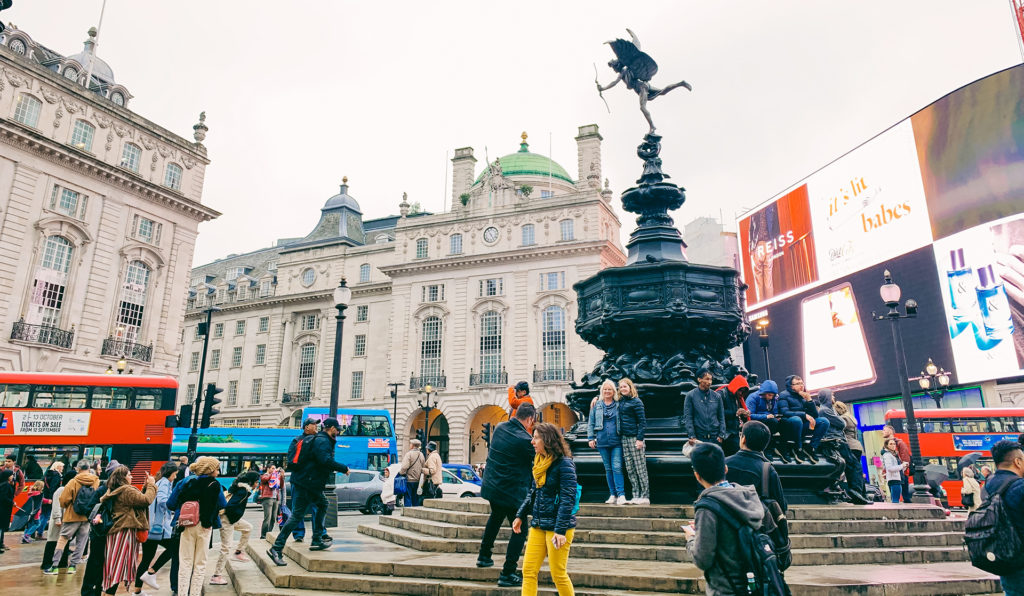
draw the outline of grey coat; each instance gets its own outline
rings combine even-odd
[[[719,393],[710,389],[706,392],[701,391],[698,386],[685,395],[683,425],[688,437],[701,439],[706,436],[713,438],[725,438],[727,434],[724,405],[723,399]]]

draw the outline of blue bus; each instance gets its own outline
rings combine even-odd
[[[226,488],[241,472],[251,469],[265,470],[271,464],[282,467],[285,462],[288,447],[292,439],[302,433],[300,428],[267,428],[213,427],[199,430],[198,455],[217,457],[221,467],[219,479]],[[393,424],[388,410],[340,409],[337,417],[342,430],[337,439],[335,459],[354,469],[381,470],[398,460]],[[177,428],[171,448],[172,457],[186,455],[190,428]],[[312,417],[321,420],[328,417],[327,408],[305,408],[302,420]]]

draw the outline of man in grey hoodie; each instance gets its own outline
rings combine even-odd
[[[683,527],[687,540],[687,548],[696,566],[704,571],[707,596],[725,596],[746,593],[739,590],[746,587],[746,574],[752,570],[746,568],[744,553],[740,552],[739,533],[709,508],[697,507],[693,525]],[[747,523],[756,530],[761,527],[764,513],[764,508],[754,487],[742,486],[729,483],[725,478],[727,469],[723,450],[716,444],[702,443],[695,446],[691,454],[692,467],[697,481],[704,488],[698,500],[711,499],[736,518]]]

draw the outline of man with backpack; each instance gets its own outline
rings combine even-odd
[[[770,539],[765,533],[765,509],[754,487],[734,485],[726,480],[727,469],[723,450],[716,444],[700,443],[690,452],[694,476],[703,489],[695,506],[694,524],[682,527],[687,538],[687,548],[696,566],[705,572],[706,594],[713,596],[757,594],[783,595],[789,594],[781,575]]]
[[[64,513],[59,537],[50,568],[44,571],[45,574],[55,574],[64,549],[73,538],[76,542],[76,546],[69,562],[67,573],[72,574],[76,572],[76,568],[82,561],[90,531],[89,515],[97,498],[96,491],[99,487],[99,479],[92,471],[92,463],[84,459],[76,465],[78,473],[65,487],[59,501]]]
[[[1001,440],[992,447],[991,451],[997,470],[987,481],[983,491],[986,499],[979,508],[970,514],[966,525],[965,538],[972,564],[980,569],[1000,575],[1002,586],[1007,596],[1024,596],[1024,552],[1020,552],[1024,537],[1024,451],[1019,441]]]
[[[328,418],[323,421],[323,429],[312,438],[304,437],[300,443],[301,451],[298,456],[298,469],[291,471],[291,490],[293,497],[293,509],[288,521],[281,530],[274,544],[266,553],[277,566],[284,566],[283,550],[290,533],[307,512],[310,506],[315,503],[318,507],[312,519],[312,529],[314,538],[310,545],[310,550],[323,550],[329,547],[331,539],[324,534],[324,521],[328,506],[328,502],[323,492],[328,481],[335,472],[348,473],[348,466],[334,460],[336,438],[340,432],[340,425],[336,418]]]
[[[727,480],[735,484],[754,487],[762,500],[772,500],[778,503],[782,513],[786,512],[788,508],[778,473],[763,453],[771,439],[771,432],[767,426],[761,422],[753,420],[746,423],[740,428],[739,452],[726,458]]]
[[[287,461],[288,471],[294,473],[299,467],[299,462],[302,456],[302,446],[307,439],[311,441],[318,431],[319,421],[312,417],[306,419],[303,424],[303,433],[292,440],[287,451]],[[297,543],[303,542],[305,535],[305,528],[304,519],[299,519],[292,533],[293,540]],[[313,503],[310,508],[310,518],[317,516],[317,504]],[[293,510],[293,503],[289,500],[289,511]],[[287,493],[288,498],[293,500],[293,494]],[[287,492],[282,483],[281,488],[283,493]]]

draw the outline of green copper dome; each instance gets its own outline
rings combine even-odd
[[[523,133],[520,148],[518,152],[503,156],[498,159],[500,164],[503,176],[509,177],[530,175],[535,176],[549,176],[573,184],[573,180],[562,166],[545,156],[529,152],[526,140],[526,133]],[[484,169],[476,179],[474,184],[480,183],[487,170],[488,164],[485,164]]]

